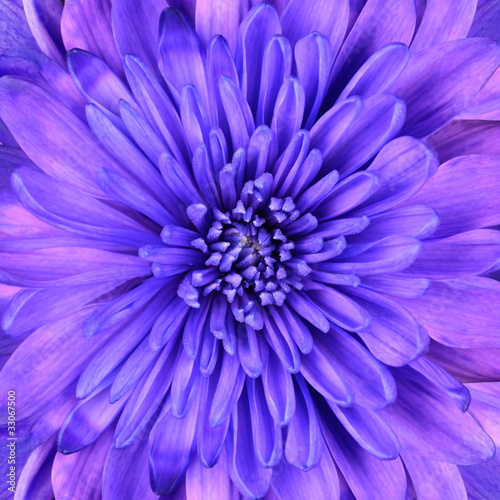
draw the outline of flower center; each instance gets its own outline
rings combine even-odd
[[[194,239],[190,244],[207,255],[204,267],[193,270],[180,285],[178,293],[190,306],[198,307],[198,298],[200,293],[206,296],[213,292],[219,292],[226,296],[237,321],[246,322],[251,311],[255,312],[256,302],[262,306],[273,305],[281,306],[292,289],[302,289],[301,279],[310,273],[310,268],[304,261],[294,256],[295,243],[286,235],[294,230],[294,223],[300,219],[300,214],[291,197],[279,198],[269,196],[272,190],[273,178],[271,174],[266,173],[254,181],[247,182],[242,189],[240,198],[232,210],[224,212],[216,207],[211,210],[211,222],[205,236]]]

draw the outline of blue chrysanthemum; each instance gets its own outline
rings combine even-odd
[[[500,265],[500,169],[499,2],[462,0],[277,0],[273,2],[214,0],[95,0],[60,2],[56,0],[0,0],[1,25],[0,40],[0,289],[1,335],[0,417],[3,430],[14,432],[16,453],[14,479],[6,458],[1,464],[19,499],[89,500],[155,499],[218,500],[264,497],[269,500],[402,499],[499,499],[500,461],[494,445],[500,446],[500,286],[496,279]],[[12,490],[2,487],[0,498],[10,498]],[[8,417],[14,399],[16,423]]]

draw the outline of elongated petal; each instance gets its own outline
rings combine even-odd
[[[411,59],[406,68],[390,90],[405,100],[407,107],[406,123],[402,133],[422,137],[437,129],[459,112],[463,110],[498,66],[500,53],[496,43],[485,39],[463,39],[428,48]]]
[[[500,203],[496,195],[500,187],[499,162],[496,157],[484,156],[466,156],[449,161],[440,167],[437,173],[411,201],[417,203],[426,203],[432,206],[437,212],[442,221],[434,237],[444,237],[474,229],[494,226],[500,223]]]
[[[427,2],[422,21],[421,22],[410,47],[412,52],[419,52],[426,48],[444,42],[464,38],[466,37],[472,24],[476,10],[477,4],[477,0],[448,0],[442,1],[432,0]]]
[[[498,304],[500,300],[500,288],[497,281],[482,277],[474,277],[444,282],[433,282],[425,295],[416,300],[401,301],[427,330],[432,338],[443,344],[459,348],[477,348],[500,347],[500,320]],[[456,308],[457,303],[462,304],[458,311]]]
[[[43,170],[54,178],[63,180],[81,190],[102,197],[104,192],[96,185],[95,177],[97,170],[104,165],[121,170],[114,160],[98,146],[89,130],[84,123],[53,97],[34,84],[5,76],[0,84],[0,115],[27,155]],[[32,113],[32,108],[35,101],[39,113]]]
[[[116,48],[113,36],[111,22],[111,1],[107,0],[91,0],[84,3],[79,2],[69,3],[65,4],[61,20],[61,27],[62,37],[66,50],[70,50],[74,48],[78,48],[86,50],[102,59],[119,75],[123,74],[121,59]]]

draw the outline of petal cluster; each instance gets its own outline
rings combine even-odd
[[[500,411],[500,318],[498,314],[500,245],[498,89],[499,38],[489,21],[498,17],[496,2],[436,1],[423,5],[407,0],[250,2],[160,0],[66,3],[24,0],[24,10],[0,0],[0,10],[20,34],[16,42],[9,29],[0,35],[0,231],[1,391],[17,393],[18,498],[137,499],[163,497],[184,499],[276,498],[280,500],[356,498],[497,498],[500,463],[494,452],[500,440],[495,418]]]

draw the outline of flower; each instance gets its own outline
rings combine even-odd
[[[3,369],[0,376],[2,425],[17,437],[17,498],[144,499],[159,495],[179,499],[277,498],[281,500],[355,498],[498,498],[500,462],[494,447],[500,444],[500,286],[496,280],[500,263],[499,205],[498,2],[381,0],[351,1],[276,0],[272,3],[174,0],[68,2],[24,0],[24,12],[19,2],[0,1],[5,26],[0,35],[1,242],[0,282]],[[15,428],[12,423],[5,394],[15,394]]]

